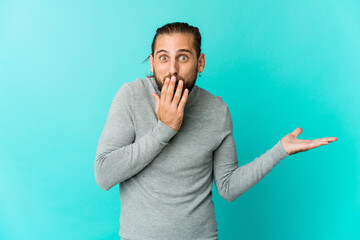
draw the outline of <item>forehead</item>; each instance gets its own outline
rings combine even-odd
[[[187,33],[174,33],[170,34],[164,34],[158,35],[158,36],[155,43],[154,52],[155,52],[162,49],[170,51],[174,50],[175,51],[178,49],[188,49],[192,51],[192,52],[196,50],[193,49],[193,37],[191,34]]]

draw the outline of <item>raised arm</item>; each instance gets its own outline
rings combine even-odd
[[[214,168],[213,170],[216,187],[220,195],[227,201],[233,201],[257,183],[272,170],[274,166],[278,164],[283,159],[289,155],[282,146],[280,141],[276,143],[273,147],[257,158],[245,165],[239,167],[237,158],[236,147],[232,131],[233,127],[230,113],[228,107],[226,107],[225,120],[224,127],[225,131],[225,135],[224,139],[218,148],[214,152]]]
[[[95,161],[95,178],[98,185],[104,190],[108,190],[115,185],[120,183],[135,175],[147,166],[161,151],[167,144],[170,139],[178,132],[168,126],[160,120],[150,129],[148,133],[135,141],[135,133],[134,124],[132,118],[133,113],[132,108],[131,88],[125,83],[117,92],[111,105],[107,119],[98,144]]]
[[[174,94],[175,84],[175,76],[171,81],[167,79],[162,87],[161,96],[153,92],[153,96],[155,101],[155,111],[158,119],[157,124],[145,135],[135,141],[135,133],[134,124],[132,118],[133,111],[132,106],[131,88],[126,83],[121,87],[117,93],[111,105],[105,125],[98,144],[95,162],[95,178],[98,185],[104,190],[108,190],[115,185],[124,181],[138,173],[148,165],[161,151],[168,143],[171,138],[177,133],[182,124],[184,110],[188,95],[187,88],[181,96],[183,85],[181,80]]]

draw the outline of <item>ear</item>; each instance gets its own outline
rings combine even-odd
[[[151,53],[150,55],[150,69],[153,74],[153,58]]]
[[[202,52],[202,54],[200,54],[198,61],[198,71],[199,73],[203,71],[205,66],[205,56]]]

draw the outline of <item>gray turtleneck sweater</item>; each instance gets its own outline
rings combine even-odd
[[[233,134],[232,120],[228,106],[222,99],[195,85],[189,94],[185,108],[183,122],[180,129],[176,131],[158,119],[155,112],[155,101],[151,93],[156,92],[160,97],[160,92],[154,78],[137,79],[136,81],[124,83],[117,92],[113,100],[97,148],[95,163],[95,178],[98,185],[104,190],[108,190],[119,183],[121,207],[119,235],[121,239],[134,240],[144,239],[149,240],[186,240],[213,240],[218,238],[218,233],[212,198],[213,179],[220,195],[228,201],[233,201],[257,183],[266,175],[283,159],[289,155],[283,148],[280,141],[262,155],[246,165],[239,167]]]

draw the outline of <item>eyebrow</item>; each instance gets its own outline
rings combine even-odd
[[[193,55],[191,51],[187,49],[180,49],[176,52],[180,53],[178,52],[187,52],[192,55]],[[155,55],[156,55],[162,52],[169,53],[169,52],[163,49],[158,51],[157,51]]]

